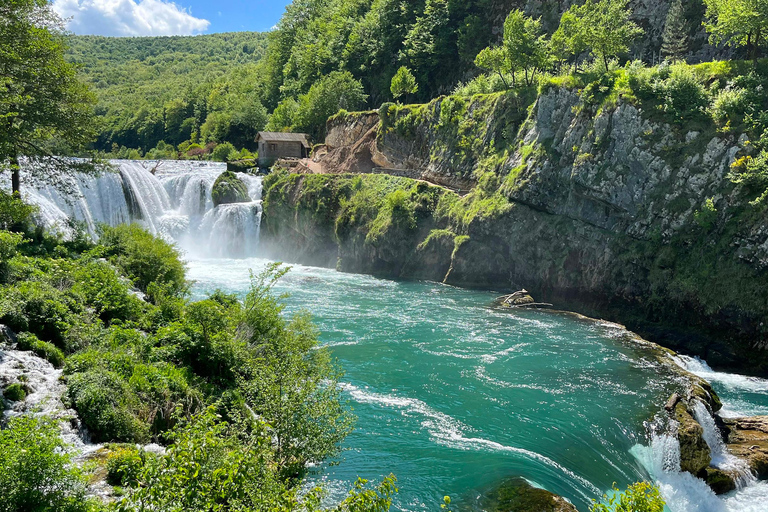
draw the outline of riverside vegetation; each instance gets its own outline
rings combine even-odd
[[[28,223],[29,208],[5,193],[0,197],[4,231],[0,231],[2,276],[0,287],[0,322],[18,333],[18,349],[33,351],[62,369],[67,388],[65,398],[95,442],[111,442],[106,464],[109,482],[123,487],[123,495],[109,506],[116,510],[268,510],[319,509],[320,489],[299,500],[298,491],[308,465],[338,454],[338,444],[351,429],[353,418],[344,406],[337,383],[340,373],[325,349],[317,348],[317,334],[306,313],[284,318],[279,298],[270,292],[272,285],[288,270],[277,265],[252,278],[251,289],[244,301],[217,291],[205,300],[190,303],[184,266],[174,248],[136,226],[104,227],[97,245],[82,235],[67,242],[41,233]],[[35,416],[13,417],[0,432],[0,471],[3,488],[1,510],[97,510],[104,504],[84,498],[86,489],[83,471],[73,467],[55,421]],[[336,510],[384,510],[395,491],[393,478],[371,489],[362,482]],[[25,399],[25,382],[15,382],[3,389],[5,400],[17,401]],[[160,456],[141,451],[135,445],[152,441],[168,445],[168,453]]]
[[[265,180],[266,243],[281,239],[300,258],[351,270],[430,279],[475,286],[532,280],[541,292],[627,319],[652,332],[684,317],[692,326],[680,342],[742,368],[751,349],[749,371],[765,372],[764,232],[766,177],[765,63],[759,59],[766,16],[740,0],[709,0],[693,7],[719,46],[703,44],[698,26],[678,1],[668,9],[661,48],[649,43],[658,24],[636,24],[626,1],[592,0],[534,18],[501,1],[296,0],[267,41],[256,35],[154,41],[168,57],[154,62],[144,43],[76,38],[69,55],[99,91],[98,104],[62,58],[66,40],[45,0],[11,0],[1,10],[0,40],[15,42],[0,49],[2,71],[0,159],[9,165],[18,192],[19,158],[68,164],[69,171],[99,172],[93,161],[77,168],[57,156],[95,149],[108,156],[231,159],[248,156],[253,134],[261,128],[302,130],[329,141],[327,154],[349,172],[397,168],[405,177],[367,174],[305,175],[276,171]],[[82,470],[74,468],[51,420],[28,416],[11,419],[0,433],[1,509],[74,510],[109,508],[121,510],[320,510],[320,490],[299,493],[307,466],[333,457],[352,424],[337,385],[340,375],[305,314],[286,319],[271,288],[284,271],[276,266],[255,277],[244,301],[218,291],[204,301],[190,302],[184,266],[173,247],[136,226],[103,227],[98,243],[80,235],[60,240],[30,225],[31,209],[17,196],[1,196],[0,322],[19,333],[17,345],[63,368],[67,401],[94,439],[109,444],[108,479],[125,493],[109,505],[87,499]],[[207,44],[220,44],[234,58],[198,62],[211,72],[191,87],[175,86],[162,95],[140,93],[115,106],[122,78],[148,65],[165,78]],[[396,488],[392,477],[374,487],[361,481],[335,510],[387,510]],[[661,509],[657,492],[642,483],[598,510]],[[649,66],[648,55],[660,50],[673,61],[727,48],[752,60]],[[109,76],[91,49],[118,46],[128,53],[124,70]],[[23,400],[28,390],[16,381],[2,391],[8,401]],[[165,455],[153,455],[134,447],[153,440],[169,447]],[[32,170],[39,181],[58,182],[49,165]],[[338,134],[358,123],[368,140]],[[385,103],[396,98],[428,102],[417,106]],[[348,160],[332,151],[365,148]],[[279,236],[286,228],[306,234],[303,238]],[[620,194],[610,183],[638,192]],[[629,53],[641,60],[619,64]],[[375,107],[365,114],[347,111]]]

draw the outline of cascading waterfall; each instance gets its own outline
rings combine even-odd
[[[648,446],[637,445],[630,451],[643,466],[658,486],[667,504],[667,509],[672,512],[763,512],[765,500],[768,495],[768,483],[759,481],[750,471],[746,462],[729,453],[712,414],[703,402],[696,401],[693,406],[695,419],[703,428],[703,437],[710,449],[712,460],[711,465],[732,475],[737,486],[737,490],[722,496],[717,496],[703,480],[681,470],[681,457],[680,446],[675,434],[679,424],[662,413],[648,425],[650,441]]]
[[[54,187],[23,184],[23,190],[28,201],[39,206],[40,221],[47,227],[65,234],[71,233],[70,219],[82,224],[91,235],[96,235],[99,224],[116,225],[129,222],[137,222],[153,233],[177,243],[185,251],[199,257],[244,257],[254,255],[257,247],[261,217],[261,177],[239,174],[248,190],[252,202],[214,206],[211,197],[211,191],[216,178],[227,169],[224,164],[204,162],[174,161],[151,162],[129,161],[112,161],[118,172],[105,173],[97,177],[79,175],[66,178],[72,193],[66,196]]]
[[[711,455],[711,465],[732,475],[739,490],[757,481],[756,477],[752,474],[746,462],[736,457],[729,452],[724,442],[721,434],[715,422],[714,418],[705,404],[700,401],[696,400],[694,404],[694,416],[696,420],[703,428],[703,432],[702,436],[710,449]]]

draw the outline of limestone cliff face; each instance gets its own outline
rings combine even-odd
[[[768,216],[763,208],[754,208],[727,176],[732,161],[750,150],[744,135],[723,135],[707,124],[670,124],[640,104],[619,98],[613,103],[590,104],[575,90],[553,86],[530,105],[510,94],[459,100],[442,98],[422,107],[404,107],[380,121],[372,114],[350,116],[329,129],[328,151],[319,159],[328,173],[338,168],[347,173],[397,172],[435,184],[464,189],[459,193],[402,178],[368,174],[357,176],[275,176],[267,180],[263,238],[278,257],[395,277],[434,279],[457,285],[501,289],[527,288],[537,298],[561,307],[617,321],[661,344],[706,357],[712,364],[768,375]],[[397,189],[404,191],[399,200],[409,222],[397,224],[392,193]],[[384,158],[393,169],[378,169]]]

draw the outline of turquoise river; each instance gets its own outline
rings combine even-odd
[[[287,313],[308,309],[321,332],[322,343],[330,349],[344,371],[345,395],[358,418],[355,431],[347,438],[338,464],[316,469],[313,481],[324,483],[333,498],[340,499],[358,476],[377,481],[391,472],[397,476],[399,490],[395,510],[438,510],[444,495],[450,495],[459,509],[478,509],[481,494],[508,476],[522,476],[533,484],[566,497],[582,511],[610,488],[652,477],[651,447],[644,422],[652,417],[679,383],[667,366],[657,362],[652,350],[617,325],[587,320],[569,314],[545,311],[504,311],[491,307],[495,295],[424,282],[401,282],[296,265],[274,291],[287,294]],[[244,295],[248,288],[249,269],[257,272],[269,262],[258,259],[192,259],[189,264],[196,298],[219,288]],[[737,505],[745,496],[722,500],[702,488],[683,479],[672,482],[667,494],[684,493],[686,497],[672,496],[672,510],[752,510]]]

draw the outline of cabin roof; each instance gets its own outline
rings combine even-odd
[[[266,142],[299,142],[309,149],[310,146],[307,138],[307,134],[299,133],[275,132],[268,132],[262,131],[257,134],[256,141],[264,140]]]

